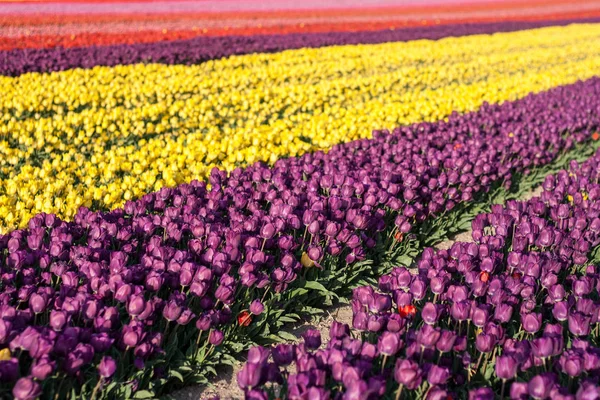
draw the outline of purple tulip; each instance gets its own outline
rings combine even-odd
[[[50,314],[49,324],[54,330],[58,332],[62,331],[65,326],[67,322],[68,317],[66,312],[62,311],[52,310]]]
[[[30,296],[29,300],[29,304],[32,311],[37,314],[41,313],[45,310],[46,306],[46,299],[42,296],[38,294],[35,293]]]
[[[567,320],[569,315],[569,310],[568,305],[567,303],[563,301],[558,301],[560,302],[555,303],[552,310],[552,313],[554,317],[557,321],[563,322]]]
[[[551,373],[543,373],[536,376],[531,379],[528,384],[528,391],[529,395],[535,399],[544,399],[548,398],[551,391],[556,381],[555,375]]]
[[[31,367],[30,373],[32,377],[38,380],[42,381],[52,374],[55,368],[56,363],[50,359],[48,355],[46,355],[36,360],[35,359]]]
[[[250,363],[246,363],[242,368],[237,374],[237,381],[240,388],[244,390],[250,389],[257,386],[261,383],[263,378],[262,374],[263,366],[258,364]]]
[[[495,370],[497,377],[502,380],[508,380],[512,379],[516,376],[518,364],[512,356],[508,355],[503,355],[496,358]]]
[[[440,337],[436,343],[436,347],[438,351],[443,353],[450,352],[454,346],[457,338],[456,334],[453,331],[445,330],[441,332]]]
[[[530,398],[529,396],[529,392],[528,383],[522,382],[513,382],[510,387],[510,396],[511,400],[526,400]]]
[[[563,372],[572,377],[578,376],[582,373],[584,366],[584,360],[580,355],[575,352],[571,350],[567,350],[567,351],[563,353],[559,361],[561,367]]]
[[[388,332],[384,332],[379,338],[377,346],[379,352],[387,356],[394,356],[398,352],[400,345],[400,336],[396,333]]]
[[[417,363],[413,362],[409,360],[402,359],[398,359],[395,366],[394,377],[397,383],[404,385],[408,389],[413,390],[420,386],[422,379],[422,372]]]
[[[485,387],[481,388],[475,389],[469,391],[469,400],[494,400],[495,396],[493,390],[489,388]]]
[[[209,337],[209,342],[214,346],[218,346],[222,343],[224,339],[224,335],[222,331],[218,330],[214,330],[210,332]]]
[[[488,353],[492,351],[496,343],[496,339],[493,335],[485,334],[487,333],[482,333],[477,336],[476,341],[476,347],[478,351],[484,353]]]
[[[144,297],[139,295],[132,295],[129,300],[127,308],[128,313],[133,316],[137,316],[141,314],[144,310],[146,305]]]
[[[548,337],[544,337],[540,338],[537,338],[531,341],[531,346],[533,355],[540,358],[544,359],[550,357],[553,352],[553,342],[552,338]]]
[[[529,313],[521,316],[521,323],[522,327],[526,332],[531,333],[536,333],[541,328],[542,318],[541,313]]]
[[[579,312],[571,312],[568,317],[568,326],[569,330],[573,335],[578,336],[587,336],[590,332],[590,326],[591,318]]]
[[[287,366],[293,361],[294,357],[294,352],[295,348],[294,345],[288,344],[279,344],[273,348],[272,353],[273,358],[275,363],[280,366]]]
[[[252,314],[256,315],[260,315],[264,310],[264,306],[260,300],[254,300],[250,305],[249,310]]]
[[[179,305],[174,301],[169,301],[166,305],[163,310],[163,317],[169,321],[174,321],[178,319],[183,311],[182,307]]]
[[[98,372],[101,377],[105,379],[108,379],[112,377],[117,369],[117,365],[116,361],[112,358],[108,356],[103,356],[98,365]]]
[[[8,360],[0,360],[0,381],[5,382],[12,382],[16,381],[19,376],[19,364],[17,358],[11,358]]]
[[[306,346],[310,349],[318,349],[321,345],[321,335],[319,331],[315,329],[310,329],[303,334],[303,338]]]
[[[42,393],[42,389],[40,385],[34,380],[29,377],[23,377],[18,380],[13,388],[12,393],[17,400],[33,400],[39,397]]]
[[[427,302],[421,311],[421,316],[423,320],[426,324],[433,325],[436,323],[440,316],[440,309],[434,304],[430,302]]]
[[[450,371],[445,367],[440,367],[436,365],[432,365],[428,373],[427,377],[427,381],[433,386],[438,385],[442,385],[446,383],[450,377]]]

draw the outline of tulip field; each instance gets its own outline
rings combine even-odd
[[[294,2],[289,0],[0,0],[0,399],[197,399],[189,388],[199,388],[206,398],[244,397],[249,400],[492,399],[600,399],[600,0],[422,0],[351,0]],[[312,328],[300,334],[293,328],[322,319],[336,307],[347,307],[352,321],[332,321],[327,334]],[[235,390],[214,388],[221,376],[228,376]]]

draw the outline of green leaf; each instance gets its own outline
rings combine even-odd
[[[309,292],[307,290],[303,288],[297,288],[289,292],[289,297],[292,297],[301,296]]]
[[[175,370],[170,370],[169,375],[169,377],[174,377],[178,379],[182,382],[184,382],[184,380],[183,376],[179,371]]]
[[[308,306],[304,306],[301,308],[301,312],[304,313],[312,315],[318,315],[323,313],[323,309]]]
[[[337,294],[328,290],[327,288],[320,283],[316,281],[306,281],[304,285],[305,288],[309,289],[316,290],[326,295],[331,296],[338,298]]]
[[[292,341],[294,342],[298,341],[298,337],[285,331],[280,331],[279,333],[278,331],[278,336],[282,339],[288,341]]]
[[[288,317],[287,316],[283,316],[278,319],[280,322],[289,323],[293,323],[297,321],[297,319]]]
[[[134,398],[139,399],[149,399],[156,398],[154,392],[153,392],[146,390],[139,390],[135,393]]]

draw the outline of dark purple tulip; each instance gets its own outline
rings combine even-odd
[[[32,311],[37,314],[41,313],[45,310],[46,306],[46,299],[42,296],[36,293],[35,293],[30,296],[29,300],[29,304]]]
[[[140,314],[144,311],[146,305],[144,297],[140,295],[132,295],[129,300],[129,302],[127,308],[128,313],[133,316],[136,316]]]
[[[477,336],[476,341],[476,346],[477,350],[483,353],[487,353],[493,350],[494,347],[496,343],[496,339],[493,335],[485,334],[487,333],[482,333]]]
[[[556,376],[552,373],[543,373],[536,376],[531,379],[528,384],[528,391],[529,395],[535,399],[544,399],[548,398],[553,387],[556,381]]]
[[[62,331],[65,326],[67,322],[67,313],[63,311],[52,310],[50,314],[49,325],[56,331]]]
[[[329,333],[330,333],[330,337],[336,339],[341,339],[348,336],[350,334],[350,330],[348,325],[347,324],[343,324],[336,321],[333,321],[331,325]]]
[[[214,330],[210,332],[209,337],[209,342],[214,346],[218,346],[222,343],[224,339],[224,335],[222,331],[218,330]]]
[[[103,356],[98,365],[98,372],[101,377],[107,379],[113,376],[117,368],[117,363],[112,357],[108,356]]]
[[[46,355],[34,361],[31,367],[30,373],[32,377],[40,381],[44,380],[52,374],[55,368],[56,364],[54,361],[52,361],[48,355]]]
[[[366,331],[368,328],[368,317],[367,313],[361,311],[353,314],[353,320],[352,324],[354,329],[361,331]]]
[[[438,385],[442,385],[446,383],[450,377],[450,371],[445,367],[441,367],[436,365],[432,365],[428,372],[427,381],[433,386]]]
[[[540,313],[529,313],[521,316],[521,321],[522,327],[526,332],[531,333],[535,333],[540,330],[542,321],[542,317]]]
[[[587,336],[590,332],[590,326],[591,318],[579,312],[571,312],[568,317],[568,326],[569,330],[573,335],[578,336]]]
[[[450,311],[453,318],[458,321],[462,321],[466,320],[470,317],[471,311],[471,307],[468,302],[462,301],[464,302],[454,303],[452,305]]]
[[[11,358],[8,360],[0,360],[0,381],[5,382],[14,382],[19,376],[19,364],[17,358]]]
[[[566,301],[560,301],[556,303],[555,303],[552,310],[552,313],[554,317],[557,321],[563,322],[567,320],[569,315],[569,307]]]
[[[398,352],[400,344],[400,339],[399,334],[385,331],[381,336],[380,335],[377,346],[379,352],[387,356],[394,356]]]
[[[507,380],[512,379],[516,376],[518,364],[516,360],[512,356],[508,355],[503,355],[496,358],[495,370],[497,377],[502,380]]]
[[[92,334],[90,341],[90,343],[94,349],[97,353],[106,351],[113,345],[114,341],[107,333],[103,332],[104,333]]]
[[[469,391],[469,400],[494,400],[495,398],[494,392],[491,388],[483,387],[482,388],[474,389]]]
[[[371,311],[375,313],[380,313],[385,312],[390,310],[392,306],[392,300],[390,296],[386,295],[378,294],[374,294],[372,304],[370,304]]]
[[[394,377],[397,383],[404,385],[408,389],[413,390],[420,386],[422,379],[422,372],[417,363],[409,360],[403,359],[398,359],[395,366]]]
[[[321,345],[321,335],[319,331],[315,329],[310,329],[303,334],[303,337],[305,344],[308,349],[318,349]]]
[[[423,320],[426,324],[433,325],[436,323],[440,315],[440,311],[438,307],[434,304],[430,302],[427,302],[421,311],[421,316]]]
[[[209,330],[212,324],[211,319],[207,314],[205,314],[200,316],[196,322],[196,328],[200,330],[201,331],[205,331]]]
[[[513,382],[510,387],[510,396],[511,400],[527,400],[530,398],[529,395],[529,391],[528,384],[524,382]]]
[[[240,388],[244,390],[253,388],[257,386],[261,383],[262,379],[262,374],[263,366],[258,364],[250,363],[246,363],[242,368],[237,374],[237,381]]]
[[[173,321],[177,320],[180,316],[183,310],[181,306],[179,305],[174,301],[169,301],[166,305],[163,310],[163,317],[169,321]]]
[[[272,353],[273,359],[276,364],[280,366],[287,366],[293,361],[294,357],[295,346],[291,344],[279,344],[273,348]]]
[[[249,310],[252,314],[256,315],[260,315],[264,310],[264,306],[260,300],[256,299],[250,304]]]
[[[563,353],[559,360],[559,363],[561,367],[563,372],[572,377],[578,376],[582,373],[584,366],[584,360],[580,355],[575,352],[571,350],[567,350],[567,351]]]
[[[18,380],[13,388],[12,393],[16,400],[33,400],[39,397],[42,393],[42,389],[40,385],[35,381],[29,377],[23,377]]]
[[[450,352],[454,346],[457,338],[456,334],[453,331],[447,330],[442,331],[439,339],[436,343],[437,350],[443,353]]]

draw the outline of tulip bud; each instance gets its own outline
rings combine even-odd
[[[521,316],[521,323],[524,330],[529,333],[536,333],[541,328],[542,318],[540,313],[529,313]]]
[[[108,356],[103,356],[103,357],[98,365],[98,369],[99,375],[103,378],[107,379],[113,376],[117,368],[117,363],[112,357]]]
[[[394,356],[398,352],[400,345],[400,339],[399,334],[385,331],[379,338],[378,342],[377,347],[380,353],[389,356]]]
[[[39,383],[38,383],[29,377],[23,377],[18,380],[13,388],[12,393],[16,400],[33,400],[39,397],[42,393],[42,389]]]
[[[223,342],[224,336],[223,332],[219,330],[214,330],[210,332],[209,338],[209,342],[214,346],[218,346]]]
[[[256,299],[250,304],[249,310],[252,314],[256,315],[260,315],[264,310],[264,306],[260,300]]]
[[[495,369],[497,377],[502,380],[507,380],[512,379],[516,376],[518,364],[512,356],[508,355],[501,355],[496,360]]]
[[[303,337],[305,344],[308,349],[318,349],[321,345],[321,336],[319,331],[315,329],[310,329],[304,333]]]

